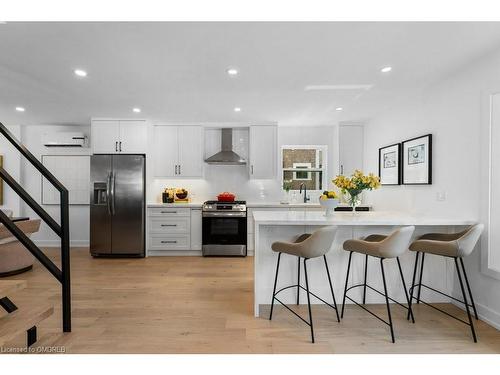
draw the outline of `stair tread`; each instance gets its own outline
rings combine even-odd
[[[0,280],[0,298],[7,297],[11,294],[15,292],[23,289],[27,287],[27,282],[24,280]]]
[[[20,308],[12,313],[4,316],[0,318],[0,346],[1,346],[13,339],[19,334],[24,333],[30,328],[36,325],[53,314],[54,310],[53,306],[46,305],[31,309],[24,309]]]

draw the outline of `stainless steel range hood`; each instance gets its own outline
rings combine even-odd
[[[241,157],[236,153],[232,149],[232,128],[225,128],[221,130],[221,151],[213,155],[204,161],[209,164],[222,165],[242,165],[246,164],[246,160]]]

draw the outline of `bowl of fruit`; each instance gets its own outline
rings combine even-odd
[[[319,202],[322,207],[326,209],[325,214],[325,216],[332,216],[334,213],[334,209],[338,206],[339,202],[339,199],[337,193],[333,191],[324,191],[322,195],[319,198]]]
[[[188,195],[188,191],[186,189],[180,188],[182,189],[176,189],[175,194],[177,199],[180,200],[184,200],[186,199]]]

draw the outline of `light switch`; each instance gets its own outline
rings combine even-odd
[[[440,192],[437,192],[436,197],[437,201],[445,201],[446,199],[446,192],[442,191],[438,191]]]

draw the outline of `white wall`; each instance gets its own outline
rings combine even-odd
[[[25,146],[40,160],[42,155],[66,154],[68,155],[87,154],[91,151],[87,149],[65,148],[48,148],[42,145],[42,137],[44,133],[49,133],[59,131],[84,132],[88,137],[90,133],[90,126],[32,125],[34,126],[22,126],[21,133],[21,139]],[[72,246],[87,246],[89,242],[89,205],[70,205],[69,215],[70,217],[70,237]],[[41,204],[41,175],[29,162],[21,161],[21,173],[22,185],[35,200]],[[42,221],[40,231],[32,236],[33,241],[41,246],[60,246],[60,238]],[[60,209],[59,205],[41,205],[58,223],[60,216]],[[33,210],[22,202],[22,210],[24,215],[32,217],[37,217]]]
[[[441,216],[462,217],[478,220],[480,216],[480,203],[485,197],[481,195],[481,184],[487,183],[481,175],[481,148],[486,146],[481,138],[481,97],[484,90],[495,88],[500,91],[500,53],[496,53],[476,62],[429,88],[416,100],[389,111],[370,122],[365,130],[365,170],[378,172],[378,149],[383,146],[428,133],[433,133],[433,184],[429,186],[387,186],[366,195],[376,209],[395,209]],[[480,251],[479,246],[466,261],[474,295],[482,318],[500,328],[500,281],[484,275],[480,271]],[[436,196],[438,192],[445,192],[446,201],[437,201]],[[457,287],[455,282],[455,295]]]
[[[0,153],[3,157],[3,167],[16,181],[20,182],[20,169],[21,157],[19,153],[4,137],[0,135]],[[4,194],[3,205],[0,205],[0,208],[3,208],[12,210],[14,215],[15,216],[20,214],[20,199],[16,193],[3,181],[3,190]],[[21,127],[17,125],[6,126],[11,131],[15,137],[20,138]]]
[[[161,202],[161,192],[166,187],[184,187],[190,191],[192,199],[196,201],[202,201],[215,198],[217,194],[223,191],[230,191],[236,194],[238,198],[249,202],[268,201],[278,202],[282,197],[281,179],[279,173],[274,180],[249,180],[247,166],[222,166],[204,164],[204,179],[151,179],[151,183],[148,187],[148,193],[149,201],[156,202]],[[338,163],[338,126],[333,126],[278,127],[278,152],[279,154],[282,145],[326,145],[328,149],[328,182],[331,187],[331,179]],[[278,154],[277,159],[278,164],[280,158]]]

